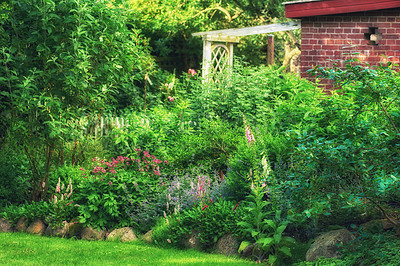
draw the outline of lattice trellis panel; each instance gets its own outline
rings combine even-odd
[[[216,44],[212,46],[212,60],[211,62],[212,72],[214,75],[217,74],[222,73],[226,68],[229,63],[229,49],[226,45],[222,44]]]

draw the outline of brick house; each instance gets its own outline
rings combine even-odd
[[[362,62],[374,65],[391,61],[396,63],[400,63],[400,0],[300,0],[285,3],[286,18],[301,19],[301,63],[300,72],[302,77],[310,78],[306,71],[317,65],[328,67],[332,66],[332,60],[341,59],[346,60],[351,56],[358,59]]]

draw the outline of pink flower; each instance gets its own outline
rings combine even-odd
[[[166,242],[171,243],[171,240],[169,239],[166,240],[168,241]]]
[[[195,76],[197,74],[195,70],[193,69],[188,69],[188,74],[192,76]]]
[[[98,160],[96,158],[92,158],[92,161],[95,162]]]
[[[60,177],[56,186],[55,192],[58,193],[60,193],[61,192],[60,187]]]
[[[221,181],[223,181],[224,180],[223,175],[222,169],[221,171]]]
[[[213,203],[213,199],[211,197],[210,201],[212,205]]]
[[[169,162],[166,160],[163,162],[168,165],[169,165]]]
[[[162,160],[156,159],[153,160],[154,163],[158,164],[162,163]]]
[[[72,201],[67,204],[65,205],[68,206],[72,203],[74,202]]]
[[[175,99],[171,96],[168,96],[168,100],[171,102],[175,101],[173,100]]]
[[[112,186],[112,181],[109,181],[108,184]]]
[[[245,129],[246,135],[248,142],[249,146],[251,146],[251,144],[254,140],[255,141],[254,135],[251,133],[250,128],[246,125],[245,124]]]
[[[78,170],[84,171],[86,170],[82,167]]]

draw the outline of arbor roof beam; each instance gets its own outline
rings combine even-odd
[[[238,37],[251,35],[262,34],[267,34],[275,32],[284,31],[288,31],[301,28],[301,22],[287,22],[285,23],[280,23],[265,25],[250,27],[232,29],[218,30],[205,32],[201,32],[193,33],[192,36],[223,36]]]

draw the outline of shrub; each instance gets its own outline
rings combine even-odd
[[[32,222],[37,218],[38,218],[45,222],[48,215],[49,215],[51,206],[48,202],[44,201],[28,203],[17,205],[11,205],[2,209],[2,212],[0,212],[0,216],[5,218],[9,220],[12,224],[16,224],[19,218],[24,217],[27,219],[28,224]]]
[[[268,124],[280,130],[290,128],[290,126],[299,124],[303,118],[312,117],[318,98],[322,96],[321,91],[305,80],[299,79],[296,75],[283,73],[283,69],[278,69],[274,67],[251,67],[237,61],[233,69],[233,73],[219,77],[220,82],[209,82],[200,87],[194,87],[191,96],[191,107],[195,112],[194,121],[199,122],[204,118],[211,120],[218,117],[228,122],[232,125],[241,126],[245,120],[252,125],[257,125]]]
[[[0,22],[0,91],[1,111],[6,110],[7,115],[1,116],[12,136],[26,154],[31,170],[31,192],[33,200],[39,200],[47,195],[49,178],[52,164],[63,151],[65,141],[74,141],[79,135],[75,120],[86,114],[97,115],[112,107],[121,108],[131,105],[139,109],[144,108],[144,94],[148,97],[152,93],[145,82],[152,73],[154,64],[145,41],[141,37],[138,30],[129,24],[127,14],[124,9],[113,5],[106,1],[90,1],[82,2],[71,0],[54,1],[50,0],[8,1],[8,8],[4,10],[4,18]]]
[[[26,157],[23,152],[17,149],[13,150],[9,145],[10,143],[2,147],[0,151],[0,207],[12,204],[19,205],[25,202],[29,197],[29,193],[32,188],[30,184],[31,179],[30,174],[29,165]]]
[[[229,194],[229,189],[223,176],[214,176],[210,177],[202,172],[201,169],[195,169],[186,173],[176,173],[173,177],[163,176],[160,180],[160,186],[163,188],[151,196],[144,199],[137,204],[131,204],[126,207],[126,211],[133,221],[141,231],[145,232],[155,225],[157,219],[165,214],[170,215],[190,209],[210,199],[216,201],[225,197]]]
[[[228,122],[216,117],[215,119],[209,120],[203,119],[196,129],[189,134],[182,135],[175,143],[172,149],[174,165],[180,169],[185,169],[202,165],[210,174],[214,171],[227,171],[229,158],[237,152],[237,148],[240,138],[239,129],[231,126]]]
[[[199,238],[203,248],[209,250],[212,248],[219,238],[226,234],[230,233],[237,234],[238,230],[236,225],[243,215],[242,207],[238,207],[238,203],[224,200],[221,199],[216,202],[209,200],[200,204],[195,207],[176,214],[173,214],[160,218],[155,227],[153,232],[153,236],[156,243],[161,246],[168,246],[183,247],[183,241],[191,232],[199,232]]]
[[[131,225],[133,223],[124,209],[130,204],[135,206],[146,198],[150,198],[161,189],[159,185],[159,178],[161,169],[163,165],[168,163],[167,161],[163,162],[147,151],[136,149],[137,155],[133,158],[118,156],[116,160],[113,158],[111,162],[101,159],[93,159],[94,163],[91,171],[81,168],[82,172],[82,177],[81,182],[77,185],[75,196],[76,202],[79,206],[80,222],[98,228],[112,228]]]

